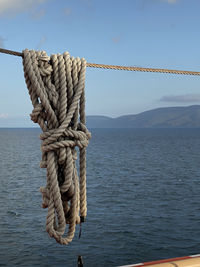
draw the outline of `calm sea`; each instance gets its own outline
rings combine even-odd
[[[0,266],[77,266],[77,256],[82,255],[85,267],[115,266],[200,253],[200,129],[92,129],[92,136],[87,153],[88,214],[86,223],[82,224],[82,236],[79,241],[78,237],[79,227],[77,227],[76,235],[72,243],[67,246],[61,246],[48,236],[45,229],[46,210],[41,209],[41,196],[38,190],[40,186],[45,185],[45,170],[39,168],[41,154],[40,150],[39,129],[0,129]]]

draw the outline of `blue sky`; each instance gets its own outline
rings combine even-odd
[[[0,46],[11,50],[20,51],[26,48],[40,50],[46,50],[48,54],[68,52],[75,57],[83,57],[89,62],[109,64],[165,68],[200,71],[200,37],[199,33],[200,23],[199,11],[200,7],[200,0],[73,0],[0,0]],[[135,114],[147,110],[159,107],[200,104],[200,77],[164,74],[132,72],[87,68],[86,77],[86,115],[105,115],[113,117],[128,114]],[[21,58],[7,55],[0,54],[0,127],[9,126],[33,126],[29,119],[32,108],[24,81]]]

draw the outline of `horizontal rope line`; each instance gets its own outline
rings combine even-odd
[[[167,69],[149,68],[139,67],[123,66],[111,65],[99,64],[91,63],[87,63],[87,67],[101,68],[108,69],[122,70],[131,71],[149,72],[166,73],[174,74],[191,75],[200,75],[200,72],[192,71],[175,70]]]
[[[20,52],[13,51],[1,48],[0,47],[0,52],[3,53],[12,55],[19,56],[23,57],[23,54]]]
[[[193,75],[200,76],[200,72],[194,71],[175,70],[169,69],[151,68],[137,67],[127,66],[109,65],[103,64],[87,63],[87,67],[100,68],[106,69],[121,70],[131,71],[148,72],[167,73],[172,74],[191,75]],[[9,55],[19,56],[23,57],[23,53],[0,48],[0,53],[11,54]]]

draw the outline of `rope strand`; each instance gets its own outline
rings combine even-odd
[[[87,67],[98,68],[108,69],[119,70],[133,71],[144,72],[148,72],[165,73],[172,74],[187,75],[191,75],[200,76],[200,72],[194,71],[175,70],[170,69],[152,68],[137,67],[131,66],[125,66],[111,65],[101,64],[91,63],[87,63],[86,65]],[[1,48],[0,49],[0,53],[3,53],[11,55],[23,57],[23,53],[22,53]]]

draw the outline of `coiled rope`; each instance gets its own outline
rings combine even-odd
[[[73,58],[68,53],[53,55],[49,58],[45,51],[39,52],[27,49],[23,51],[23,62],[25,79],[34,109],[32,110],[31,118],[34,122],[39,124],[43,132],[40,136],[41,141],[42,159],[40,166],[42,168],[47,168],[47,179],[46,186],[40,188],[43,198],[43,208],[48,208],[46,223],[46,231],[61,244],[67,244],[73,240],[76,225],[84,221],[87,213],[86,192],[86,148],[91,135],[85,125],[85,92],[84,94],[86,62],[85,59]],[[79,147],[79,178],[76,166],[77,152],[76,147]],[[66,228],[66,224],[69,224],[68,231],[65,238],[64,235]]]
[[[120,70],[132,71],[147,72],[165,73],[172,74],[187,75],[191,75],[200,76],[200,72],[194,71],[176,70],[169,69],[153,68],[149,68],[130,66],[126,66],[110,65],[102,64],[90,63],[86,63],[87,68],[88,67],[99,68],[107,69]],[[11,55],[23,57],[23,53],[18,52],[1,48],[0,49],[0,53],[10,54]]]

